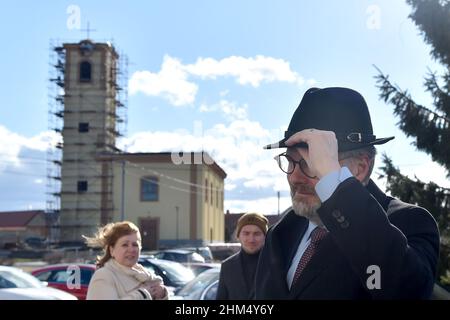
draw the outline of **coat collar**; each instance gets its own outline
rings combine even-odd
[[[382,191],[378,188],[378,186],[374,183],[372,179],[371,179],[366,187],[369,192],[377,201],[383,208],[387,213],[390,202],[393,198],[388,196]]]

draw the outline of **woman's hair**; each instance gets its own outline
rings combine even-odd
[[[114,246],[119,238],[135,233],[137,234],[139,246],[141,245],[141,238],[140,233],[138,227],[134,223],[127,221],[121,221],[123,222],[110,223],[104,226],[99,228],[93,237],[87,237],[83,235],[83,237],[86,241],[87,245],[91,247],[99,247],[103,248],[103,256],[97,256],[97,263],[96,261],[97,268],[103,267],[106,262],[111,258],[110,248]]]

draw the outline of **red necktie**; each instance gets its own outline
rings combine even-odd
[[[319,227],[316,227],[312,232],[310,238],[310,243],[300,259],[299,263],[295,272],[292,284],[294,284],[297,280],[304,269],[314,254],[317,247],[320,242],[325,236],[328,232],[324,229]]]

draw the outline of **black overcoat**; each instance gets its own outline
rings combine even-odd
[[[402,202],[384,194],[371,180],[366,188],[356,178],[350,178],[341,183],[329,199],[324,202],[318,212],[319,216],[329,232],[319,245],[316,252],[290,291],[286,281],[286,275],[297,248],[308,225],[308,220],[297,215],[292,211],[288,213],[268,231],[265,244],[261,252],[255,278],[255,299],[427,299],[431,294],[435,280],[437,262],[439,254],[439,232],[435,221],[428,211],[423,208]]]

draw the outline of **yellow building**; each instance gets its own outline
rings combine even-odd
[[[224,238],[223,190],[226,173],[205,153],[187,153],[183,155],[185,161],[180,163],[178,154],[166,153],[124,153],[120,154],[103,155],[100,159],[112,161],[114,181],[113,188],[114,209],[113,216],[113,221],[129,220],[137,224],[140,228],[142,235],[144,249],[153,249],[157,247],[168,247],[184,245],[194,246],[210,242],[222,242]]]
[[[62,151],[62,159],[53,159],[53,163],[60,166],[59,173],[52,173],[52,178],[60,180],[59,241],[82,240],[81,235],[92,235],[98,227],[112,221],[129,220],[136,223],[142,230],[144,248],[153,249],[162,246],[189,245],[200,245],[208,242],[224,240],[223,190],[226,173],[205,153],[145,153],[141,154],[123,153],[115,147],[116,137],[121,134],[119,126],[125,122],[123,110],[126,106],[126,87],[119,80],[121,73],[120,58],[114,47],[108,43],[95,43],[90,40],[84,40],[79,43],[69,43],[53,48],[58,57],[54,64],[57,73],[52,80],[58,88],[51,114],[61,121],[61,127],[55,126],[55,131],[61,133],[63,142],[59,146]]]

